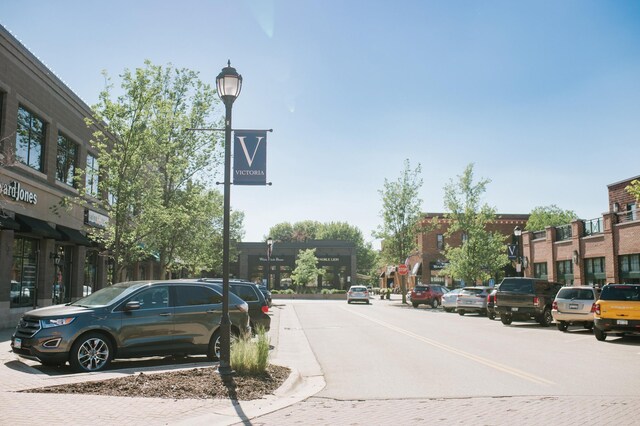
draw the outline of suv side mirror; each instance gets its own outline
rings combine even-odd
[[[124,307],[124,311],[131,311],[140,309],[141,305],[139,301],[128,301]]]

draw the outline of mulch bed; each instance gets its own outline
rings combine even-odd
[[[216,368],[212,367],[177,371],[162,373],[142,373],[122,378],[54,386],[27,390],[22,392],[37,393],[63,393],[101,395],[131,397],[144,397],[178,399],[212,399],[255,400],[274,393],[290,375],[290,369],[285,367],[270,365],[265,374],[257,375],[234,375],[223,381]]]

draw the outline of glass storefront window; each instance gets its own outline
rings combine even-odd
[[[38,241],[34,239],[24,238],[18,236],[14,238],[13,257],[13,263],[10,293],[10,303],[11,307],[29,306],[35,306],[37,287],[36,283],[37,273],[37,261]]]
[[[84,281],[82,293],[82,297],[89,295],[96,289],[97,279],[98,251],[92,250],[86,252],[84,272]]]

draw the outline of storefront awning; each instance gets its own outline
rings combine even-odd
[[[37,219],[22,215],[16,213],[16,220],[20,225],[20,231],[25,232],[31,233],[37,235],[41,237],[54,239],[61,240],[61,234],[52,227],[46,222]]]
[[[16,231],[20,230],[20,224],[10,217],[0,216],[0,229],[7,229]]]
[[[66,241],[70,241],[78,245],[91,246],[93,242],[84,235],[79,231],[74,229],[65,227],[58,225],[57,229],[62,235],[62,239]]]

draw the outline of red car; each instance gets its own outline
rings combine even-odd
[[[441,299],[446,290],[445,290],[439,285],[430,285],[420,284],[415,287],[411,292],[410,299],[412,304],[415,309],[421,304],[425,304],[429,305],[433,308],[437,308],[441,303]]]

